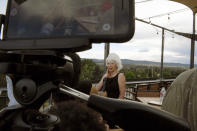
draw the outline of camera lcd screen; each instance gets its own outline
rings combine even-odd
[[[120,37],[124,36],[124,38],[133,35],[131,29],[132,24],[134,23],[131,18],[131,10],[129,6],[129,1],[123,0],[27,0],[20,2],[22,0],[11,0],[10,5],[8,16],[7,28],[6,33],[6,39],[18,39],[55,38],[80,37],[87,37],[91,39],[111,39]]]

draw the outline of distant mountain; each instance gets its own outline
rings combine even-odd
[[[138,65],[151,65],[160,66],[160,62],[145,61],[132,60],[128,59],[121,59],[123,65],[131,65],[129,64]],[[164,63],[165,66],[172,66],[185,67],[189,67],[189,64],[175,63]],[[91,59],[96,63],[103,63],[103,60],[101,59]],[[197,65],[194,66],[197,67]]]

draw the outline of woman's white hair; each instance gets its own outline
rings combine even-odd
[[[114,64],[116,64],[118,69],[117,70],[119,71],[123,68],[122,63],[118,55],[114,53],[110,53],[106,59],[106,66],[107,64],[107,63],[114,62],[116,63]]]

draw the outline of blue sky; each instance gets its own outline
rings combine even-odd
[[[110,48],[110,52],[114,52],[118,54],[122,59],[145,60],[160,62],[161,56],[161,29],[152,26],[141,22],[136,21],[136,28],[134,36],[130,41],[121,44],[115,43],[111,43]],[[164,15],[160,17],[154,17],[149,20],[148,18],[161,14],[167,14],[167,13],[182,9],[186,9],[187,7],[178,3],[166,0],[153,0],[148,2],[138,3],[145,0],[136,0],[136,6],[135,4],[136,13],[136,17],[142,19],[147,18],[143,20],[151,21],[151,23],[157,24],[164,27],[177,31],[181,32],[192,33],[192,11],[189,9],[182,12],[175,13],[168,15]],[[190,50],[191,40],[171,33],[166,31],[165,33],[164,62],[172,62],[185,63],[190,64]],[[91,58],[104,59],[104,43],[100,44],[93,44],[92,49],[77,53],[83,58]],[[6,4],[6,0],[0,0],[0,13],[5,13],[5,9],[2,5]],[[195,64],[197,64],[197,54],[195,51]]]

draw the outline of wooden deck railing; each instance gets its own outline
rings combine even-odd
[[[158,97],[160,92],[161,87],[163,87],[163,86],[167,89],[169,88],[171,84],[174,80],[175,79],[165,79],[161,80],[152,80],[142,81],[138,81],[126,82],[126,90],[125,99],[134,100],[136,100],[136,97],[140,96],[147,97]]]

